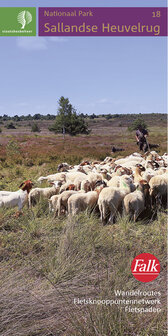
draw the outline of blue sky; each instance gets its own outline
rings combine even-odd
[[[0,105],[0,115],[6,114],[10,115],[33,114],[38,113],[45,114],[49,113],[55,114],[57,110],[57,102],[60,96],[68,97],[73,105],[80,112],[91,114],[112,113],[137,113],[166,112],[166,37],[84,37],[47,38],[41,37],[0,37],[1,82]],[[34,6],[63,7],[73,6],[90,7],[120,6],[129,7],[166,7],[166,0],[114,0],[79,0],[58,1],[50,0],[0,0],[0,7]]]

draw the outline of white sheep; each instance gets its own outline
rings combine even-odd
[[[124,197],[124,202],[123,200],[125,213],[131,217],[133,216],[134,221],[136,221],[136,220],[141,213],[145,210],[145,208],[150,206],[149,189],[150,188],[148,183],[144,180],[141,180],[137,188],[138,189],[133,192],[128,194]]]
[[[62,215],[61,214],[61,212],[63,209],[65,213],[66,212],[68,207],[68,199],[73,195],[79,193],[79,192],[72,190],[68,190],[70,191],[65,191],[59,195],[58,194],[56,198],[56,196],[52,196],[50,200],[49,201],[51,200],[50,204],[51,203],[52,203],[52,207],[55,211],[55,217],[58,211],[58,216]]]
[[[91,191],[91,182],[90,184],[89,180],[85,179],[87,180],[83,180],[81,183],[80,189],[81,188],[80,190],[84,192],[88,192]]]
[[[99,195],[103,187],[98,187],[100,188],[96,188],[95,191],[91,191],[86,193],[78,192],[78,193],[71,196],[68,200],[68,214],[73,215],[75,215],[82,211],[86,210],[87,208],[92,209],[96,206]]]
[[[164,167],[162,167],[157,170],[155,170],[155,177],[157,175],[161,175],[167,173],[168,173],[168,168]]]
[[[0,207],[8,207],[6,208],[18,206],[19,212],[22,209],[28,198],[28,195],[32,187],[33,183],[29,180],[26,181],[20,185],[19,190],[14,192],[6,192],[6,194],[1,194],[0,197]]]
[[[68,171],[72,173],[79,172],[86,174],[85,170],[84,170],[83,166],[79,165],[75,165],[72,169],[71,169]]]
[[[168,175],[167,173],[163,173],[165,174],[155,176],[151,178],[149,182],[150,188],[150,195],[153,197],[158,198],[162,198],[167,196],[168,177]]]
[[[57,181],[64,182],[66,178],[66,173],[55,173],[57,174],[52,174],[45,177],[41,176],[42,177],[39,177],[37,181],[41,183],[42,181],[47,180],[48,182],[52,182]]]
[[[49,205],[49,212],[56,211],[57,207],[57,202],[60,195],[58,194],[59,195],[54,195],[50,197],[52,198],[48,199]]]
[[[153,169],[149,168],[148,168],[143,172],[141,174],[141,179],[146,180],[149,184],[150,179],[154,176],[156,175],[156,173]]]
[[[136,164],[140,164],[144,165],[145,164],[145,160],[141,157],[139,156],[130,155],[124,158],[120,159],[119,159],[115,161],[115,164],[123,166],[123,167],[132,168],[136,166]]]
[[[138,164],[135,169],[134,172],[133,176],[134,174],[134,183],[138,185],[139,183],[142,179],[142,175],[141,175],[144,170],[145,172],[145,169],[142,165]]]
[[[76,178],[73,182],[73,183],[70,181],[63,184],[60,189],[60,193],[64,192],[62,191],[71,190],[77,190],[75,191],[83,190],[85,192],[89,191],[90,189],[91,191],[90,183],[87,179],[83,179],[83,178],[80,177]]]
[[[79,172],[74,172],[76,173],[67,173],[66,178],[66,183],[69,184],[71,183],[75,185],[75,190],[82,190],[80,189],[87,191],[88,189],[89,188],[93,190],[98,179],[102,179],[102,175],[101,174],[97,174],[92,172],[87,175],[83,173]],[[82,184],[82,188],[81,186]]]
[[[112,187],[122,187],[120,188],[124,187],[125,182],[126,183],[130,184],[132,189],[131,188],[132,192],[134,188],[135,191],[135,189],[132,178],[130,176],[126,175],[121,175],[123,176],[116,176],[112,177],[112,179],[108,181],[107,182],[107,186]]]
[[[78,176],[73,182],[75,186],[75,190],[78,190],[78,192],[81,188],[81,184],[84,185],[85,185],[86,181],[89,181],[87,179],[87,175],[84,176],[86,177]]]
[[[87,178],[87,175],[84,173],[77,171],[75,172],[68,172],[66,175],[66,182],[71,183],[73,183],[76,179],[76,182],[78,178],[80,181],[81,181]]]
[[[82,166],[83,170],[84,173],[87,174],[92,171],[92,167],[89,165],[86,165]]]
[[[158,170],[154,170],[150,168],[147,168],[145,172],[143,173],[142,174],[142,179],[146,180],[149,184],[150,179],[155,176],[164,174],[165,172],[166,174],[166,168],[164,167],[159,168]]]
[[[62,185],[59,192],[60,194],[65,191],[68,190],[77,190],[77,188],[75,184],[71,182],[67,182],[63,184]]]
[[[59,193],[61,182],[59,181],[55,181],[57,182],[52,182],[53,186],[52,187],[44,188],[33,188],[30,192],[28,197],[29,209],[35,203],[40,200],[41,197],[45,198],[49,198],[53,195],[55,195]]]
[[[96,182],[102,180],[103,180],[103,175],[100,173],[90,172],[89,174],[88,172],[87,179],[88,180],[90,184],[91,190],[94,190],[96,185]]]
[[[109,219],[110,220],[108,221],[113,223],[114,219],[122,204],[123,198],[124,200],[125,195],[131,192],[131,188],[130,183],[125,181],[125,187],[124,184],[122,188],[112,187],[107,187],[102,190],[99,197],[98,202],[99,209],[101,217],[100,217],[103,224],[106,224],[107,217],[110,215]]]
[[[129,169],[121,166],[119,165],[120,166],[116,166],[114,170],[114,172],[112,172],[111,177],[112,178],[115,176],[119,176],[126,175],[124,174],[130,175],[132,174],[132,170]]]

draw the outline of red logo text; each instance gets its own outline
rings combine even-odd
[[[148,282],[152,281],[157,278],[160,272],[160,264],[158,259],[153,255],[149,253],[143,253],[137,256],[136,256],[132,262],[131,269],[133,276],[138,280],[142,282]]]

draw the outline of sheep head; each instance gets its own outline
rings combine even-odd
[[[68,164],[64,163],[62,163],[58,165],[57,171],[60,172],[68,172],[69,167]]]
[[[55,182],[50,182],[50,184],[54,186],[56,188],[61,187],[62,183],[61,181],[53,181]]]
[[[140,188],[141,192],[142,190],[145,195],[149,194],[149,191],[150,187],[147,181],[145,180],[141,180],[139,183],[139,190]]]
[[[101,180],[99,180],[98,182],[97,180],[94,191],[96,191],[98,195],[99,195],[103,188],[107,187],[107,185],[105,181]]]
[[[142,172],[146,170],[145,169],[141,164],[137,164],[135,169],[135,173],[141,175]]]
[[[145,171],[145,168],[140,164],[136,164],[136,167],[139,168],[140,171]]]
[[[104,187],[103,188],[107,186],[106,182],[102,180],[98,180],[95,184],[95,189],[100,186]]]
[[[19,187],[20,188],[24,191],[26,190],[28,194],[32,188],[33,184],[34,185],[32,181],[30,180],[26,180],[26,181],[22,183]]]

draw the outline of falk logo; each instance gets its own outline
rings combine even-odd
[[[22,25],[21,29],[25,29],[26,28],[24,27],[32,22],[32,15],[29,11],[25,10],[23,11],[22,11],[18,14],[17,19],[18,23],[19,23]]]
[[[132,262],[131,269],[133,276],[138,280],[142,282],[148,282],[152,281],[157,278],[160,272],[160,264],[158,259],[153,255],[149,253],[143,253],[137,256],[136,256]]]

